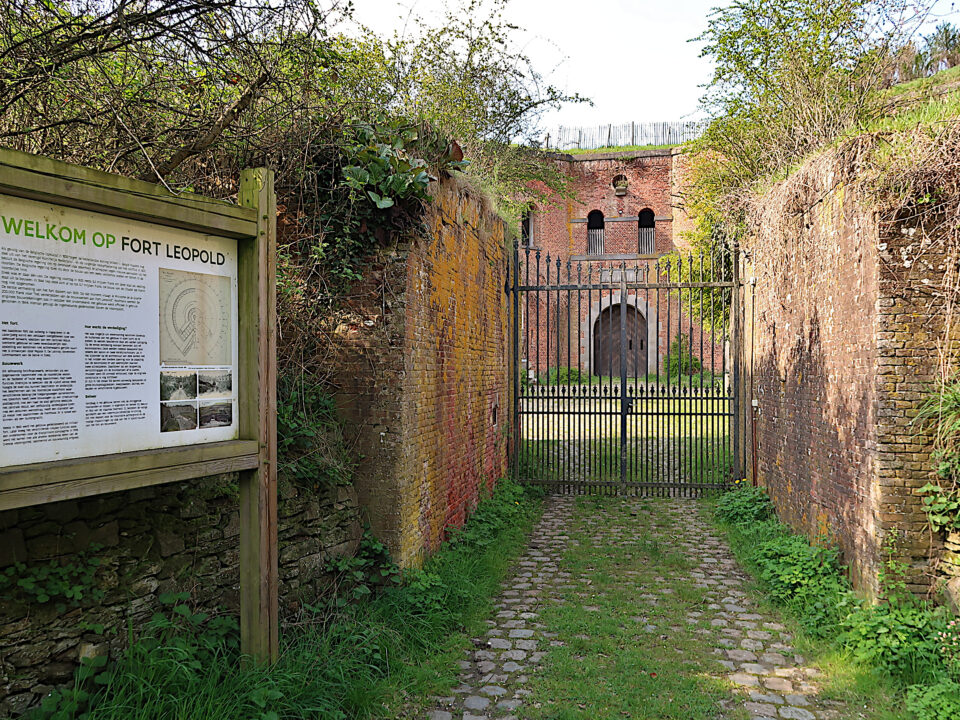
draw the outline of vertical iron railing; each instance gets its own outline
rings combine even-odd
[[[550,485],[561,492],[642,493],[661,495],[690,495],[725,487],[742,473],[740,342],[744,336],[737,246],[714,252],[616,261],[600,259],[564,260],[531,248],[517,247],[507,288],[513,295],[514,473],[524,481]]]

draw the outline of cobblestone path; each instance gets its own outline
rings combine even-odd
[[[449,697],[436,698],[427,720],[471,720],[567,717],[590,717],[590,700],[580,701],[575,688],[579,662],[590,693],[609,694],[597,707],[616,707],[618,717],[659,717],[654,708],[642,705],[645,692],[652,698],[660,689],[645,690],[644,682],[656,682],[657,672],[604,673],[590,683],[588,667],[594,655],[610,655],[590,648],[599,633],[617,634],[619,645],[656,649],[655,658],[669,658],[675,675],[689,669],[690,681],[706,688],[699,717],[807,720],[849,718],[842,704],[818,700],[818,674],[793,648],[792,637],[778,618],[757,608],[745,590],[747,579],[725,544],[699,515],[697,500],[678,498],[594,498],[551,496],[513,577],[504,585],[486,634],[473,640],[474,647],[461,662],[460,682]],[[610,630],[573,631],[557,618],[603,615],[616,616]],[[570,682],[551,681],[551,665],[573,662]],[[632,711],[624,698],[632,692],[641,704]],[[590,561],[592,557],[607,558],[608,566]],[[597,687],[605,681],[612,683],[607,692]]]

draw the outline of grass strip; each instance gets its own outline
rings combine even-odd
[[[838,717],[878,720],[937,720],[960,717],[960,685],[941,653],[941,632],[948,632],[946,612],[905,592],[896,562],[885,562],[880,601],[871,603],[854,592],[842,569],[837,552],[798,535],[777,520],[773,506],[763,489],[744,487],[717,498],[705,498],[706,516],[726,537],[736,557],[756,581],[751,589],[756,601],[779,607],[795,636],[795,645],[811,664],[822,671],[820,698],[839,702]]]
[[[530,682],[533,693],[525,704],[525,717],[535,720],[706,720],[747,718],[747,713],[739,708],[724,708],[732,690],[728,681],[716,676],[716,657],[687,614],[705,606],[705,590],[690,583],[691,562],[678,543],[677,525],[686,522],[666,498],[578,497],[574,517],[566,532],[570,539],[560,569],[572,577],[551,594],[560,600],[544,603],[539,620],[565,644],[552,646]]]
[[[456,682],[457,663],[490,612],[492,599],[522,548],[541,507],[540,496],[510,480],[500,480],[492,497],[481,502],[465,527],[459,531],[418,570],[407,571],[397,586],[371,593],[369,599],[328,604],[283,628],[281,658],[271,667],[254,666],[239,656],[235,621],[192,612],[179,595],[169,616],[157,616],[149,628],[115,664],[84,663],[72,690],[52,694],[30,717],[57,720],[197,720],[230,718],[260,720],[322,718],[326,720],[391,717],[403,710],[411,713],[428,702],[431,695],[447,692]],[[354,584],[350,597],[359,597]],[[385,576],[396,571],[384,566]]]

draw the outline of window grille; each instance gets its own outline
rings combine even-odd
[[[651,227],[639,227],[638,248],[638,253],[642,255],[651,255],[655,254],[655,228]]]
[[[590,228],[588,231],[588,254],[594,255],[603,254],[604,252],[604,228]]]

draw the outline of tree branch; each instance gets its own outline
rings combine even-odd
[[[231,125],[235,120],[250,104],[258,91],[268,80],[270,75],[267,71],[257,77],[231,105],[227,107],[221,115],[203,135],[192,142],[183,146],[168,159],[140,175],[140,179],[152,182],[163,179],[171,172],[188,159],[203,152],[213,144],[225,129]]]

